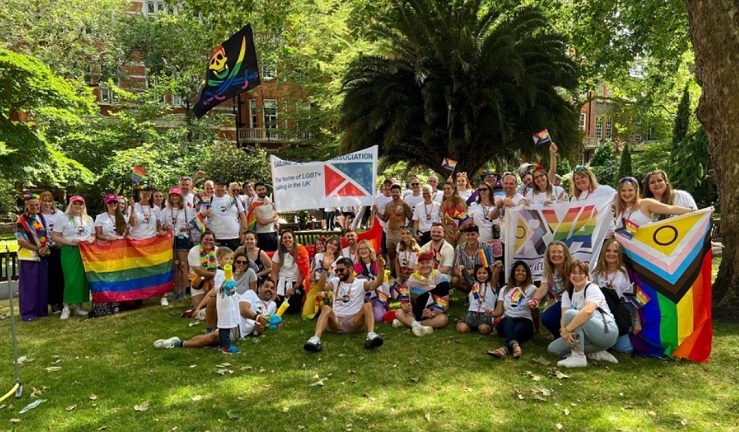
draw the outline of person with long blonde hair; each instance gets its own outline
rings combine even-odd
[[[641,198],[652,198],[666,205],[675,205],[690,208],[694,210],[698,209],[697,205],[693,197],[686,191],[674,189],[664,170],[657,170],[651,172],[646,175],[643,181],[643,189],[641,194]],[[653,214],[652,219],[655,221],[668,218],[672,215],[660,214]]]
[[[639,198],[639,182],[633,177],[624,177],[619,181],[618,188],[618,197],[616,201],[616,229],[623,228],[626,224],[627,220],[638,227],[652,222],[653,214],[679,215],[691,212],[693,209],[685,207],[664,204],[651,198]]]
[[[440,207],[441,220],[445,228],[445,240],[455,248],[462,234],[460,230],[462,227],[473,223],[472,219],[468,216],[466,203],[459,195],[456,184],[450,182],[446,182],[443,188],[443,200]]]
[[[544,269],[543,278],[538,289],[529,302],[529,306],[533,309],[539,308],[539,304],[549,299],[549,304],[541,316],[541,322],[556,338],[559,334],[561,316],[561,297],[566,288],[566,279],[572,264],[574,260],[567,246],[564,242],[555,240],[550,243],[545,252],[543,258]]]
[[[579,165],[573,170],[571,196],[570,201],[575,202],[584,201],[599,196],[614,196],[616,193],[614,189],[606,185],[599,185],[595,175],[589,166]]]

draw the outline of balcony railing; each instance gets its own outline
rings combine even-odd
[[[283,142],[299,142],[312,138],[312,134],[305,132],[299,132],[295,129],[283,129],[261,128],[241,128],[239,131],[239,142],[245,142],[262,143],[270,141]]]

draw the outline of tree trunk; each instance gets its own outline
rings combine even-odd
[[[709,149],[716,175],[721,213],[721,229],[724,247],[723,256],[719,272],[713,286],[714,305],[717,312],[736,311],[735,307],[739,306],[739,119],[739,98],[736,93],[739,82],[739,4],[734,0],[686,0],[689,18],[690,36],[695,51],[696,73],[697,81],[703,90],[696,115],[704,127],[709,140]]]

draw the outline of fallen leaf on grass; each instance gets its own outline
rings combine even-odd
[[[102,426],[99,428],[97,429],[100,431],[105,430],[109,428],[109,426],[104,426],[106,425]]]
[[[193,321],[188,324],[189,327],[192,327],[200,324],[200,321]]]
[[[426,413],[424,417],[426,420],[426,421],[430,423],[431,422],[431,418],[430,413]]]
[[[190,364],[189,368],[195,368],[198,366],[195,364],[191,365]]]
[[[150,407],[150,403],[147,401],[146,401],[142,403],[134,406],[134,410],[138,412],[142,412],[147,411]]]
[[[52,365],[56,365],[62,362],[62,359],[58,359],[56,360],[51,363]]]
[[[229,374],[233,374],[233,371],[229,369],[219,369],[215,372],[218,374],[223,376],[224,375],[228,373]]]
[[[194,395],[196,396],[192,396],[191,399],[192,401],[196,401],[196,402],[201,400],[202,398],[202,396],[200,395]]]
[[[312,387],[315,386],[324,386],[324,384],[323,380],[319,379],[319,380],[309,385]]]
[[[688,424],[688,420],[686,419],[682,419],[680,422],[681,425],[683,426],[687,426]]]
[[[33,387],[32,390],[31,397],[34,398],[40,397],[43,391],[43,390]]]
[[[52,372],[61,370],[62,368],[58,366],[51,366],[44,369],[48,372]]]
[[[259,373],[263,373],[267,371],[266,370],[265,368],[260,368],[259,371]]]
[[[8,421],[11,423],[20,423],[21,421],[21,419],[17,418],[13,418]]]
[[[240,419],[241,417],[239,412],[235,410],[228,410],[227,415],[228,418],[231,419]]]
[[[540,356],[541,357],[539,357],[532,359],[532,361],[546,366],[551,364],[551,362],[547,360]]]
[[[95,394],[91,394],[89,397],[90,400],[97,400],[97,395]]]
[[[283,413],[285,413],[289,411],[289,408],[287,407],[283,407],[282,410]]]
[[[219,364],[214,367],[219,368],[226,368],[232,365],[229,363],[221,363],[223,364]]]
[[[240,367],[240,370],[253,370],[253,367],[251,366],[244,366]]]
[[[22,356],[17,359],[18,365],[23,365],[23,364],[32,362],[34,360],[31,358],[26,357],[28,356]]]
[[[570,378],[569,376],[563,373],[557,369],[554,369],[550,374],[550,376],[552,376],[558,379],[566,379]]]
[[[648,415],[654,417],[656,417],[656,412],[654,411],[648,411]]]
[[[73,411],[76,407],[76,405],[71,405],[66,407],[66,411]]]
[[[565,408],[563,411],[564,415],[567,416],[571,413],[570,412],[569,409]]]
[[[560,423],[558,423],[554,426],[559,430],[562,430],[564,426]]]
[[[534,399],[539,401],[546,402],[547,400],[546,398],[538,394],[534,394],[532,397]]]
[[[467,393],[471,393],[475,390],[471,389],[473,388],[465,387],[465,391],[469,392]]]

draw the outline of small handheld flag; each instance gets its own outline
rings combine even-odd
[[[544,129],[540,131],[535,133],[532,138],[533,138],[535,145],[541,145],[548,142],[551,142],[551,138],[547,129]]]
[[[141,182],[142,178],[146,176],[147,173],[146,170],[141,167],[137,165],[136,165],[132,167],[132,169],[131,180],[135,183],[137,184]]]
[[[206,223],[204,215],[201,213],[197,213],[197,215],[188,223],[201,233],[204,233],[206,229]]]
[[[449,158],[444,158],[442,162],[442,168],[453,172],[455,169],[457,162],[456,160]]]

